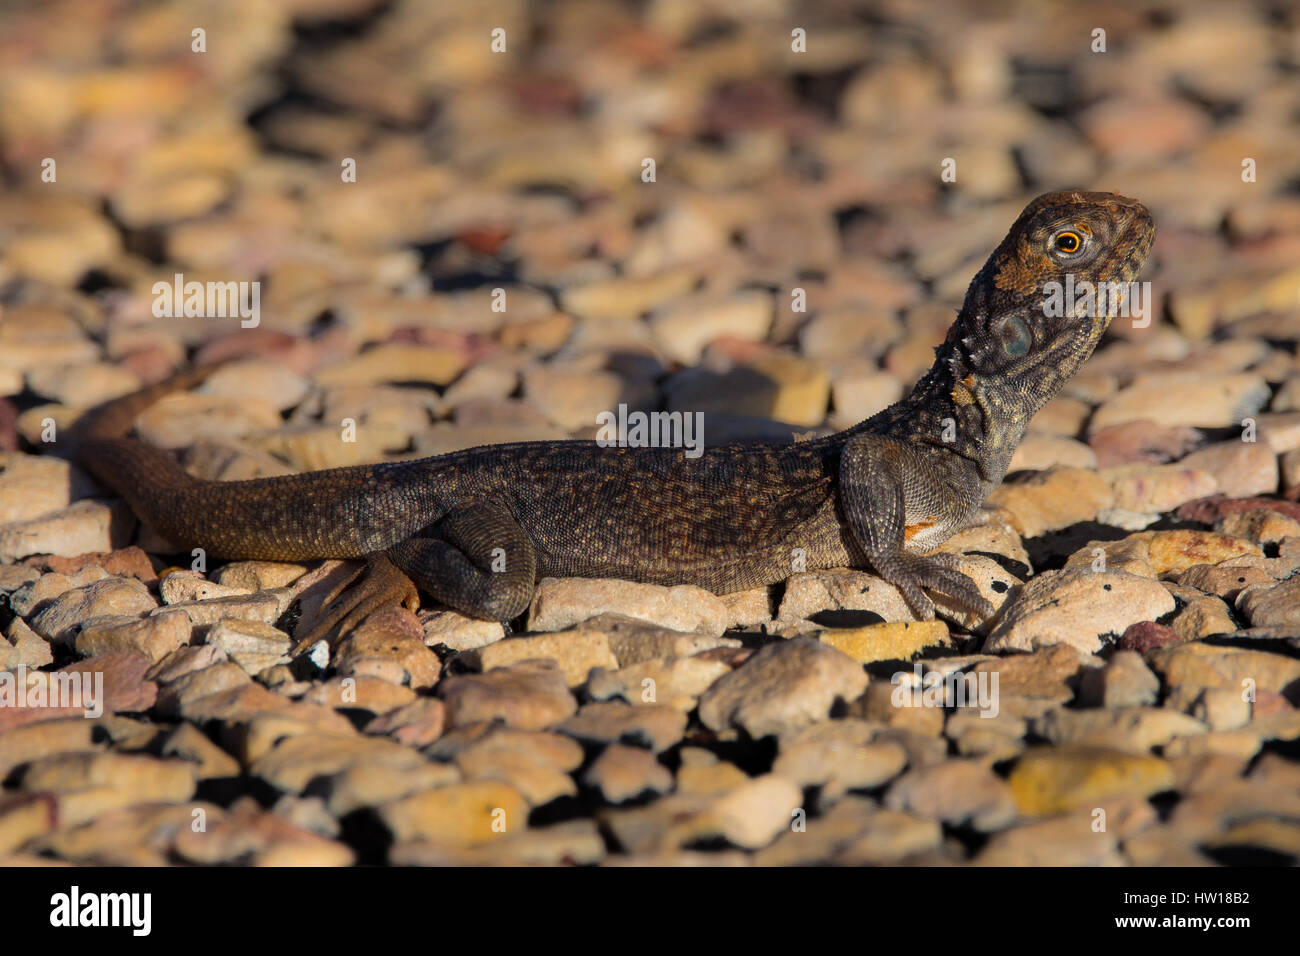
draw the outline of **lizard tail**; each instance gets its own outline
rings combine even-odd
[[[72,434],[73,448],[79,452],[88,441],[125,437],[129,433],[137,417],[145,410],[167,394],[188,390],[200,384],[231,360],[225,360],[191,368],[173,374],[165,380],[103,403],[88,410],[75,423]]]
[[[358,501],[365,495],[373,470],[367,466],[352,466],[324,471],[232,481],[199,479],[184,469],[173,454],[128,435],[137,416],[164,395],[199,385],[224,363],[214,363],[179,372],[165,380],[91,409],[71,428],[71,455],[102,485],[122,496],[139,519],[183,550],[197,547],[216,557],[291,560],[331,557],[357,557],[375,548],[358,543],[375,537],[358,513]]]
[[[106,488],[123,496],[139,518],[159,517],[153,524],[165,533],[178,528],[173,516],[186,511],[197,513],[201,483],[184,469],[172,455],[129,435],[136,419],[143,411],[168,394],[190,388],[202,382],[225,362],[196,367],[179,372],[162,381],[94,407],[82,415],[71,427],[67,453]]]

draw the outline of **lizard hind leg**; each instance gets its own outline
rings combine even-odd
[[[441,602],[469,616],[487,620],[508,621],[522,614],[531,601],[536,577],[536,558],[532,542],[507,508],[496,501],[480,501],[453,509],[434,526],[429,537],[411,537],[387,550],[393,561],[423,589]]]

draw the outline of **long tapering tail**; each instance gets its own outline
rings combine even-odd
[[[278,560],[360,557],[375,537],[370,528],[363,526],[366,497],[363,488],[373,472],[370,466],[352,466],[317,472],[227,482],[199,479],[188,473],[170,453],[128,435],[138,415],[165,395],[199,385],[224,363],[215,363],[180,372],[161,382],[91,409],[72,427],[71,442],[74,459],[105,486],[124,497],[137,517],[182,549],[201,548],[214,557]],[[376,513],[384,513],[381,501]]]
[[[200,384],[231,360],[227,360],[194,367],[175,373],[162,381],[103,403],[90,409],[81,416],[73,426],[72,439],[75,451],[80,454],[81,444],[87,441],[125,437],[129,433],[137,417],[146,409],[168,394],[191,389]]]

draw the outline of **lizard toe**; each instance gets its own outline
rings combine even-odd
[[[922,589],[923,582],[908,558],[911,556],[896,556],[886,560],[881,560],[875,563],[875,570],[880,577],[897,588],[908,606],[919,620],[933,620],[935,616],[935,605]]]
[[[990,617],[995,612],[992,604],[982,595],[972,579],[960,571],[941,566],[926,568],[922,586],[944,595],[961,607],[974,611],[984,617]]]
[[[960,555],[948,552],[936,552],[924,556],[923,560],[928,564],[960,573],[962,565],[962,558]]]
[[[948,570],[932,588],[945,594],[960,606],[975,612],[984,619],[994,615],[994,607],[980,592],[972,580],[960,572]]]
[[[419,608],[418,592],[412,582],[383,555],[371,555],[366,557],[366,563],[331,592],[323,603],[316,620],[308,632],[299,638],[291,654],[296,657],[330,635],[335,635],[329,642],[331,650],[339,639],[349,633],[371,614],[383,608],[397,604],[413,611]]]
[[[907,555],[899,556],[877,568],[882,577],[897,587],[912,610],[923,620],[932,620],[935,616],[935,603],[924,594],[924,590],[935,592],[984,617],[992,617],[994,610],[992,604],[984,598],[973,580],[959,570],[961,560],[958,555],[941,553],[927,556]]]

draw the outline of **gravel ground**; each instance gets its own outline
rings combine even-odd
[[[1026,5],[1014,19],[949,3],[480,2],[56,0],[0,16],[0,766],[0,862],[143,864],[788,864],[1205,865],[1300,861],[1300,15],[1272,3]],[[928,366],[973,274],[1029,197],[1073,185],[1142,199],[1158,223],[1146,317],[1116,320],[1096,355],[1034,422],[981,523],[948,541],[997,613],[916,621],[894,588],[863,570],[814,571],[738,595],[610,580],[546,579],[512,631],[435,606],[379,611],[315,663],[286,653],[347,566],[244,561],[195,566],[59,455],[59,437],[84,409],[199,361],[236,358],[196,392],[170,397],[139,417],[137,432],[208,479],[268,476],[515,440],[596,436],[598,414],[618,408],[704,412],[707,441],[822,435],[895,402]],[[159,317],[160,290],[176,281],[258,282],[256,306],[226,317]],[[102,680],[101,716],[39,697],[63,681]]]

